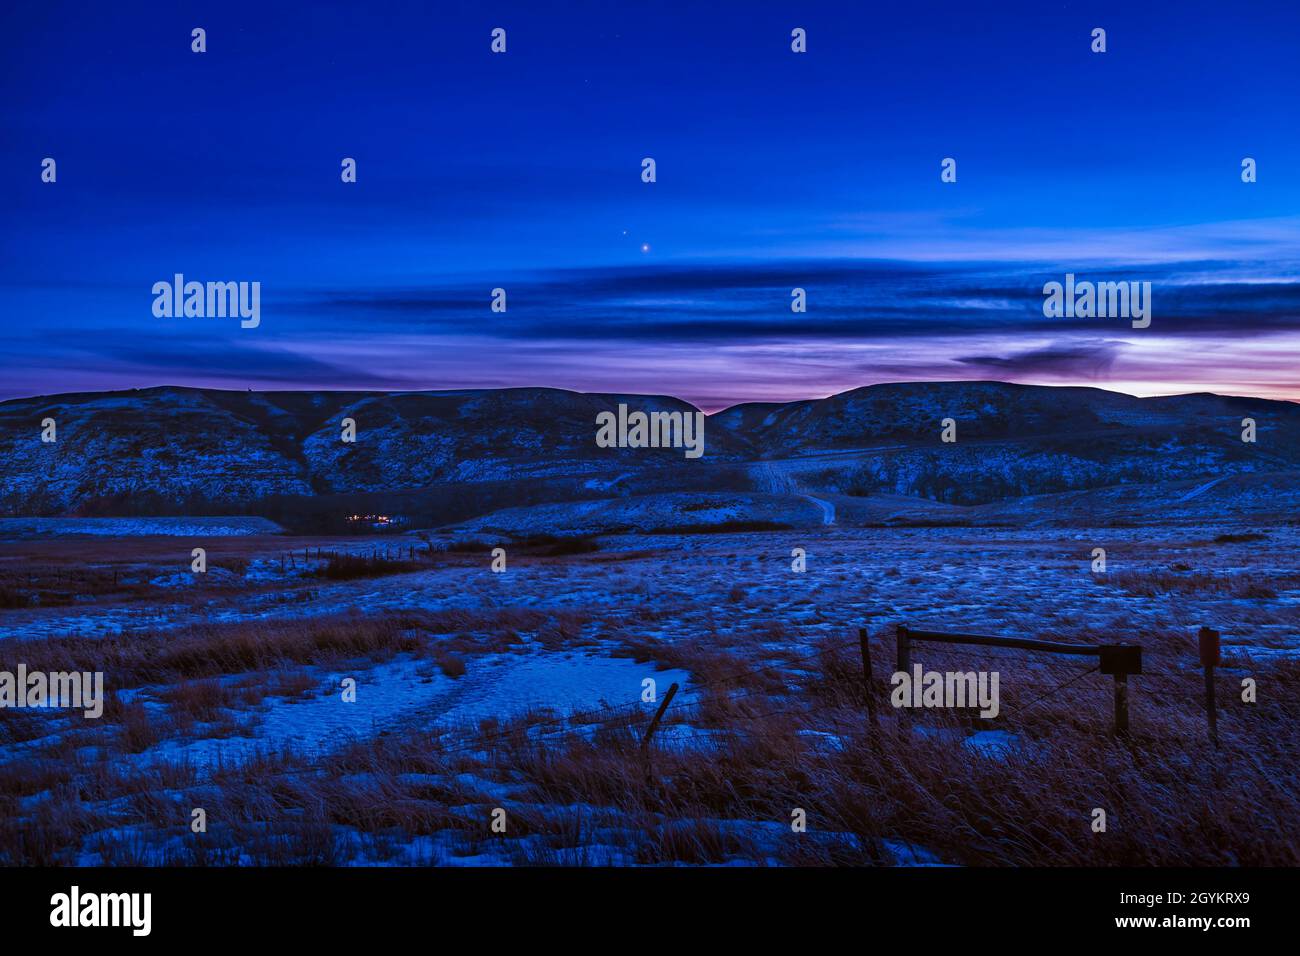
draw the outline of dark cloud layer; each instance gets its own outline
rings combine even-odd
[[[1064,281],[1065,272],[1075,272],[1077,281],[1151,282],[1153,325],[1162,335],[1261,334],[1300,327],[1300,281],[1242,281],[1233,277],[1243,264],[1227,262],[1079,269],[1028,264],[940,267],[888,262],[807,262],[558,272],[509,283],[507,312],[486,315],[491,286],[435,286],[379,292],[335,292],[294,302],[293,309],[300,314],[350,322],[364,316],[391,332],[405,329],[455,334],[481,330],[504,339],[556,338],[708,341],[836,338],[855,335],[898,337],[954,335],[991,331],[1108,333],[1128,326],[1123,318],[1045,318],[1043,283]],[[807,312],[793,314],[789,305],[794,287],[807,290]],[[1191,272],[1201,278],[1190,282],[1183,278]]]
[[[1101,340],[1089,342],[1065,342],[1042,348],[1031,349],[1002,356],[990,355],[961,356],[956,359],[959,363],[995,378],[1049,375],[1065,379],[1096,380],[1104,378],[1114,365],[1125,343]]]

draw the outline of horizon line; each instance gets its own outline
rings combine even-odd
[[[1228,394],[1210,391],[1175,392],[1144,395],[1095,385],[1026,383],[994,379],[928,379],[874,382],[822,395],[779,401],[748,400],[719,407],[709,411],[690,401],[668,393],[592,391],[548,385],[518,385],[472,388],[422,389],[361,389],[339,388],[240,389],[166,383],[153,385],[94,391],[76,391],[22,396],[0,399],[0,406],[20,402],[44,400],[51,401],[78,396],[107,396],[168,389],[182,391],[269,395],[282,394],[320,394],[355,393],[370,396],[421,395],[445,395],[526,390],[566,392],[577,395],[671,399],[690,406],[710,416],[746,406],[779,406],[822,401],[865,389],[890,386],[976,385],[998,385],[1029,389],[1084,389],[1120,395],[1142,401],[1200,396],[1300,405],[1300,399],[1273,398],[1256,395]]]

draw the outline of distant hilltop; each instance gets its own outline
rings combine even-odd
[[[762,491],[823,489],[850,494],[886,493],[963,504],[1129,483],[1295,470],[1300,466],[1300,404],[1199,394],[1144,399],[1094,388],[1029,386],[994,382],[919,382],[868,386],[817,400],[742,404],[706,416],[703,457],[689,461],[672,448],[598,447],[597,417],[622,405],[648,412],[696,412],[695,407],[672,397],[584,393],[546,388],[381,393],[314,391],[256,392],[170,387],[32,398],[0,402],[0,516],[268,513],[268,505],[352,496],[347,514],[402,514],[400,495],[419,495],[429,509],[460,517],[511,505],[667,491]],[[56,441],[41,441],[46,421],[55,423]],[[951,421],[952,441],[941,440],[945,420]],[[1242,441],[1247,418],[1256,441]],[[343,440],[350,421],[355,441]]]

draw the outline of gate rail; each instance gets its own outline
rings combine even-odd
[[[1117,735],[1127,735],[1129,731],[1128,698],[1128,676],[1142,674],[1142,647],[1136,644],[1118,643],[1098,645],[1076,644],[1017,637],[979,635],[911,629],[900,623],[896,627],[897,671],[908,673],[911,669],[911,652],[913,643],[924,642],[999,647],[1058,654],[1098,657],[1100,673],[1114,676],[1114,730]]]

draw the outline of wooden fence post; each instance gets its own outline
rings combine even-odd
[[[1099,671],[1105,675],[1112,675],[1114,680],[1114,734],[1119,737],[1126,737],[1129,732],[1129,693],[1128,680],[1129,674],[1142,674],[1141,649],[1140,645],[1120,644],[1112,644],[1099,647]]]
[[[675,682],[670,685],[659,706],[643,738],[641,745],[642,756],[647,756],[651,740],[662,719],[663,715],[678,689],[678,684]]]
[[[872,731],[876,728],[878,722],[875,703],[873,683],[873,677],[867,629],[863,627],[859,627],[859,639],[862,661],[864,688],[867,710]]]
[[[1114,678],[1114,732],[1116,736],[1124,737],[1129,734],[1128,692],[1127,673],[1115,673]]]
[[[1219,744],[1217,732],[1217,719],[1214,675],[1215,667],[1220,661],[1220,635],[1218,631],[1207,627],[1201,627],[1198,637],[1200,659],[1204,669],[1205,691],[1205,701],[1209,733],[1213,746],[1217,748]]]

